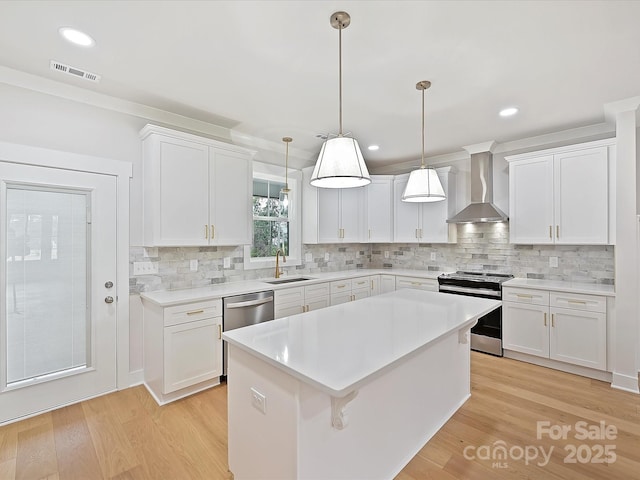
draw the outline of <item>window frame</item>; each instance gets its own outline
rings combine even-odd
[[[286,263],[279,263],[283,267],[302,265],[301,204],[302,171],[289,168],[288,173],[288,181],[291,191],[289,197],[289,250],[286,255]],[[257,179],[285,183],[285,168],[280,166],[254,162],[252,180]],[[251,257],[252,244],[244,245],[244,270],[251,270],[265,268],[275,268],[275,257]],[[250,212],[251,217],[252,239],[253,237],[253,225],[254,219],[253,212]],[[251,193],[253,197],[253,188]]]

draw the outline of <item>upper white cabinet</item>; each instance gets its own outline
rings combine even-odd
[[[307,244],[328,243],[355,243],[363,241],[363,230],[365,210],[365,187],[342,189],[330,189],[313,187],[309,183],[313,168],[303,169],[303,243]]]
[[[509,164],[510,208],[510,243],[539,244],[615,244],[614,231],[615,208],[614,173],[614,140],[607,140],[506,157]]]
[[[148,246],[183,246],[238,245],[251,243],[252,159],[255,152],[229,144],[148,124],[140,133],[143,144],[143,168],[144,194],[143,201],[144,223],[144,244]]]
[[[456,242],[456,229],[454,224],[446,224],[446,220],[455,214],[455,170],[450,166],[436,169],[446,195],[446,199],[438,202],[417,203],[403,202],[401,197],[410,174],[395,176],[394,183],[393,203],[394,207],[394,234],[393,238],[395,242],[445,243]]]
[[[364,187],[364,210],[365,214],[364,237],[363,241],[370,243],[389,243],[393,241],[393,181],[394,177],[389,175],[371,176],[371,183]]]

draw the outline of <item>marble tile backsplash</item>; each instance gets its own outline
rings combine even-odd
[[[614,284],[614,246],[604,246],[509,245],[508,224],[499,223],[495,224],[471,224],[457,225],[457,244],[349,244],[303,245],[302,265],[285,267],[289,274],[308,274],[360,268],[383,268],[388,267],[435,271],[446,270],[465,270],[510,273],[518,277],[609,284]],[[188,288],[226,282],[273,277],[273,268],[245,270],[243,259],[244,250],[242,246],[234,247],[166,247],[157,249],[157,257],[144,257],[144,249],[140,247],[130,247],[130,293],[149,291]],[[157,261],[158,275],[133,276],[133,262]],[[190,262],[193,258],[198,260],[198,271],[190,271]],[[557,257],[559,267],[550,267],[549,257]],[[226,256],[231,259],[230,268],[223,268],[223,260]],[[311,261],[304,262],[306,254],[311,254]],[[430,259],[435,252],[435,260]]]

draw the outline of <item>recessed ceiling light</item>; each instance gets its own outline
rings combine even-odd
[[[368,150],[372,151],[376,151],[379,150],[380,147],[377,145],[370,145],[369,147],[368,145]]]
[[[503,108],[499,113],[499,115],[503,117],[507,117],[515,115],[518,111],[518,108],[514,107]]]
[[[58,32],[68,41],[76,45],[86,47],[90,47],[95,45],[95,41],[92,37],[85,33],[73,28],[67,27],[61,27]]]

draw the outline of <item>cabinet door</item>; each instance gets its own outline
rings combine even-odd
[[[419,241],[418,234],[418,226],[419,204],[408,202],[402,202],[401,197],[407,182],[409,176],[403,176],[394,179],[394,231],[393,236],[394,242],[400,242],[415,243]]]
[[[302,313],[304,310],[303,305],[295,303],[291,304],[283,304],[274,306],[274,318],[281,318]]]
[[[352,295],[350,290],[346,291],[345,291],[338,293],[332,293],[330,297],[330,304],[332,305],[336,305],[344,303],[351,301],[351,295]]]
[[[380,294],[381,292],[381,288],[380,284],[381,280],[381,276],[379,275],[373,275],[369,277],[370,287],[370,294],[371,296]]]
[[[221,328],[221,316],[164,328],[164,378],[163,393],[167,394],[175,391],[222,375],[222,351]]]
[[[509,226],[511,243],[540,244],[549,244],[554,242],[554,221],[553,156],[550,155],[514,162],[509,165],[509,181],[510,213]]]
[[[345,242],[360,242],[362,239],[362,226],[364,219],[363,202],[364,188],[358,187],[356,188],[341,189],[340,194],[340,227],[342,230],[340,241]]]
[[[330,306],[330,299],[328,295],[321,297],[315,297],[310,299],[306,301],[306,311],[318,310]]]
[[[209,171],[208,146],[157,135],[147,141],[152,142],[155,153],[145,153],[146,183],[145,188],[150,189],[145,195],[154,195],[145,202],[145,216],[149,215],[149,226],[153,225],[153,231],[145,239],[146,244],[158,246],[207,245],[208,240],[206,234],[209,216],[209,206],[208,179]]]
[[[420,242],[431,243],[447,243],[449,239],[449,225],[446,221],[448,217],[448,208],[449,196],[445,200],[434,202],[428,202],[420,204],[420,221],[419,230]],[[439,174],[439,178],[441,182],[445,192],[448,192],[448,176]]]
[[[369,289],[364,289],[360,290],[353,290],[351,300],[353,301],[357,300],[371,296],[371,293]]]
[[[554,235],[556,243],[567,244],[607,244],[609,223],[608,212],[609,185],[607,147],[600,147],[574,152],[559,154],[554,157],[555,183],[555,228]]]
[[[601,370],[606,370],[606,313],[583,311],[551,307],[550,311],[551,317],[550,342],[550,358],[556,360]]]
[[[391,177],[378,179],[372,177],[372,183],[365,187],[365,198],[366,222],[363,241],[372,243],[389,242],[393,242],[393,223],[392,219],[393,205],[393,183]]]
[[[341,241],[340,208],[340,189],[335,189],[319,188],[317,192],[318,198],[318,241],[321,243],[333,243]]]
[[[380,275],[380,293],[384,293],[391,292],[396,290],[396,281],[395,276],[391,275]]]
[[[549,330],[548,307],[543,306],[510,302],[503,302],[503,348],[528,354],[548,358],[549,356]]]
[[[212,212],[210,222],[212,229],[210,236],[210,245],[236,245],[251,244],[252,220],[251,204],[252,200],[252,162],[249,156],[216,148],[210,146],[210,154],[212,164],[210,182],[211,188],[210,199]]]

